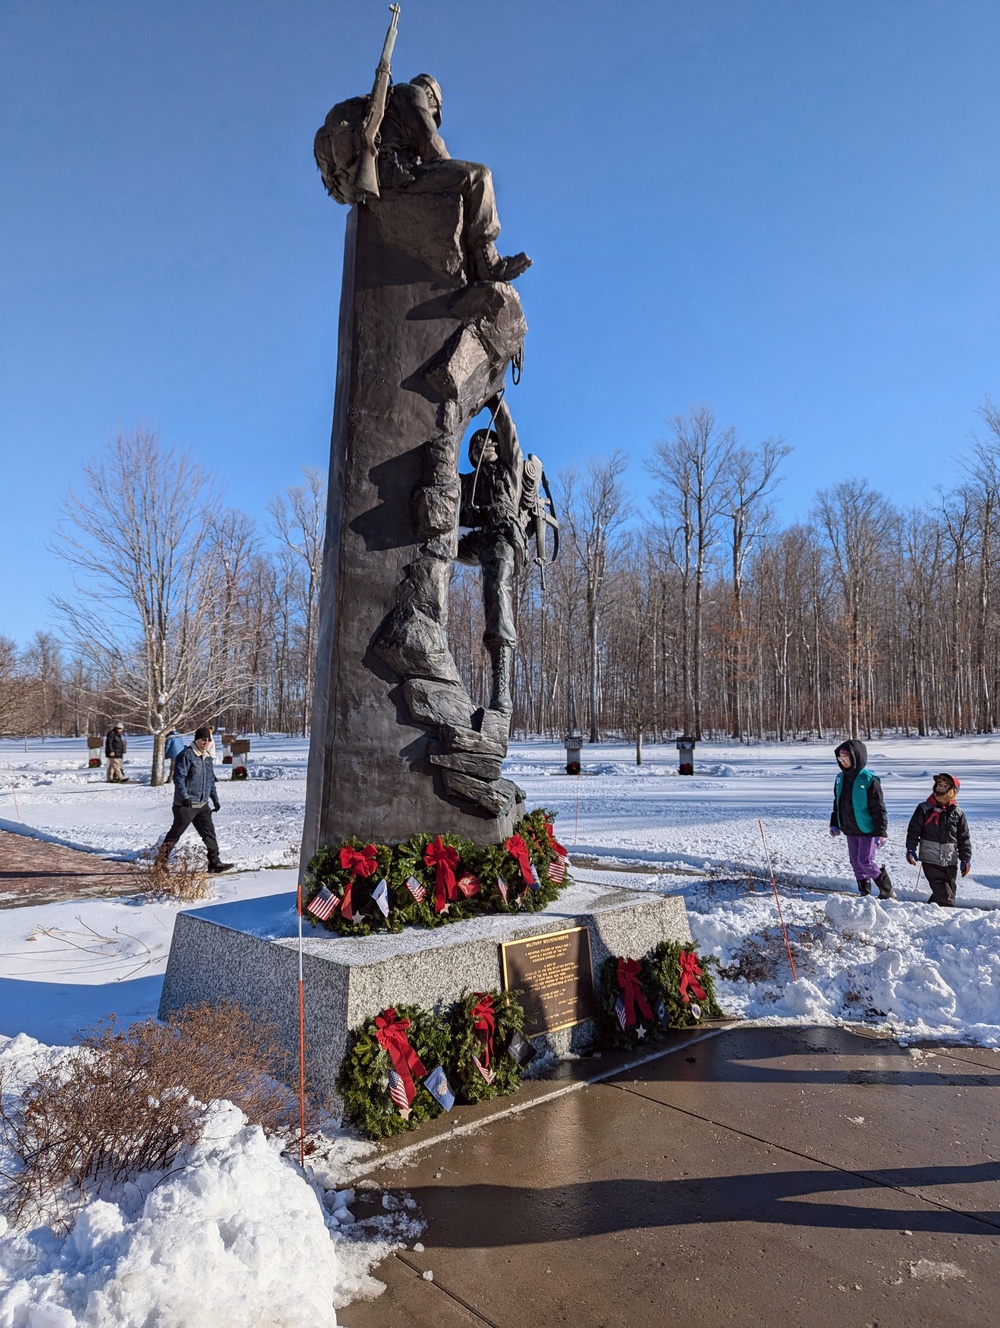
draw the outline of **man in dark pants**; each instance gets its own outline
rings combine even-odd
[[[174,785],[173,822],[157,854],[157,863],[165,863],[177,842],[189,825],[193,825],[205,844],[208,856],[208,872],[215,874],[231,869],[234,864],[221,862],[211,812],[220,808],[212,759],[208,751],[212,731],[204,725],[196,730],[193,745],[185,748],[175,759],[173,777]]]

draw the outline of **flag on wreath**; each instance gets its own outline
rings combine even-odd
[[[487,1085],[492,1084],[495,1078],[495,1073],[492,1069],[487,1069],[480,1061],[477,1056],[473,1053],[472,1058],[474,1065],[485,1081]]]
[[[451,1089],[442,1066],[438,1067],[430,1073],[424,1081],[424,1085],[446,1111],[450,1111],[455,1103],[455,1096]]]
[[[627,1014],[625,1005],[621,997],[615,999],[614,1012],[623,1031],[625,1031],[627,1026]]]
[[[387,880],[383,877],[373,891],[371,898],[387,919],[389,912],[389,898]]]
[[[412,1109],[407,1099],[406,1090],[402,1078],[395,1069],[390,1068],[388,1072],[389,1090],[391,1100],[396,1106],[403,1120],[408,1119]]]
[[[336,909],[340,901],[331,891],[323,885],[315,896],[305,905],[306,911],[322,921],[328,919]]]
[[[508,887],[503,877],[498,875],[497,880],[497,888],[505,904],[508,902]]]
[[[426,894],[426,889],[412,874],[407,880],[406,884],[407,888],[415,900],[418,904],[424,901]]]
[[[561,883],[565,876],[566,872],[566,860],[562,857],[558,857],[553,861],[549,863],[548,870],[548,874],[551,881],[556,884]]]

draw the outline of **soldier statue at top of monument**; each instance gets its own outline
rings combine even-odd
[[[451,158],[439,129],[441,122],[442,94],[437,80],[428,74],[420,74],[410,82],[389,86],[376,141],[376,161],[378,190],[404,190],[411,194],[448,193],[460,195],[463,203],[463,244],[469,281],[512,281],[531,266],[531,259],[524,253],[502,258],[494,245],[500,231],[491,171],[485,165]],[[363,149],[363,126],[372,98],[358,96],[333,107],[315,138],[314,151],[327,190],[338,202],[358,202],[359,190],[354,186]]]

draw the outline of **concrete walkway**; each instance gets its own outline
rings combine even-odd
[[[98,855],[3,830],[0,830],[0,908],[22,907],[29,904],[44,904],[69,899],[134,893],[136,887],[129,864],[104,858]]]
[[[402,1150],[371,1175],[380,1185],[414,1197],[427,1220],[423,1251],[403,1250],[374,1271],[388,1286],[381,1298],[342,1309],[337,1319],[348,1328],[546,1328],[550,1325],[711,1328],[810,1328],[821,1325],[884,1328],[986,1327],[1000,1320],[1000,1053],[967,1048],[904,1048],[862,1030],[733,1028],[686,1042],[637,1068],[545,1098],[546,1087],[531,1085],[532,1108],[502,1115],[459,1137],[448,1132],[423,1151]]]

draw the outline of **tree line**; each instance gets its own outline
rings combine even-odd
[[[951,461],[959,482],[923,507],[902,510],[860,478],[819,491],[805,521],[781,526],[773,508],[787,446],[778,438],[748,446],[706,406],[675,418],[647,461],[651,495],[642,509],[625,484],[627,458],[621,450],[560,474],[555,486],[561,525],[559,558],[542,570],[528,562],[515,584],[518,636],[513,733],[557,737],[574,730],[595,742],[608,737],[661,742],[681,733],[744,742],[837,734],[994,732],[1000,679],[1000,412],[987,400],[966,456]],[[75,570],[75,592],[55,601],[59,632],[39,631],[24,650],[0,636],[0,733],[45,735],[101,732],[116,719],[154,736],[154,779],[162,778],[162,735],[213,718],[235,732],[309,733],[326,492],[316,471],[271,500],[264,523],[226,507],[211,476],[142,428],[118,435],[67,494],[51,545]],[[478,571],[455,567],[448,631],[456,661],[480,703],[488,697],[490,668],[481,644],[482,614]]]

